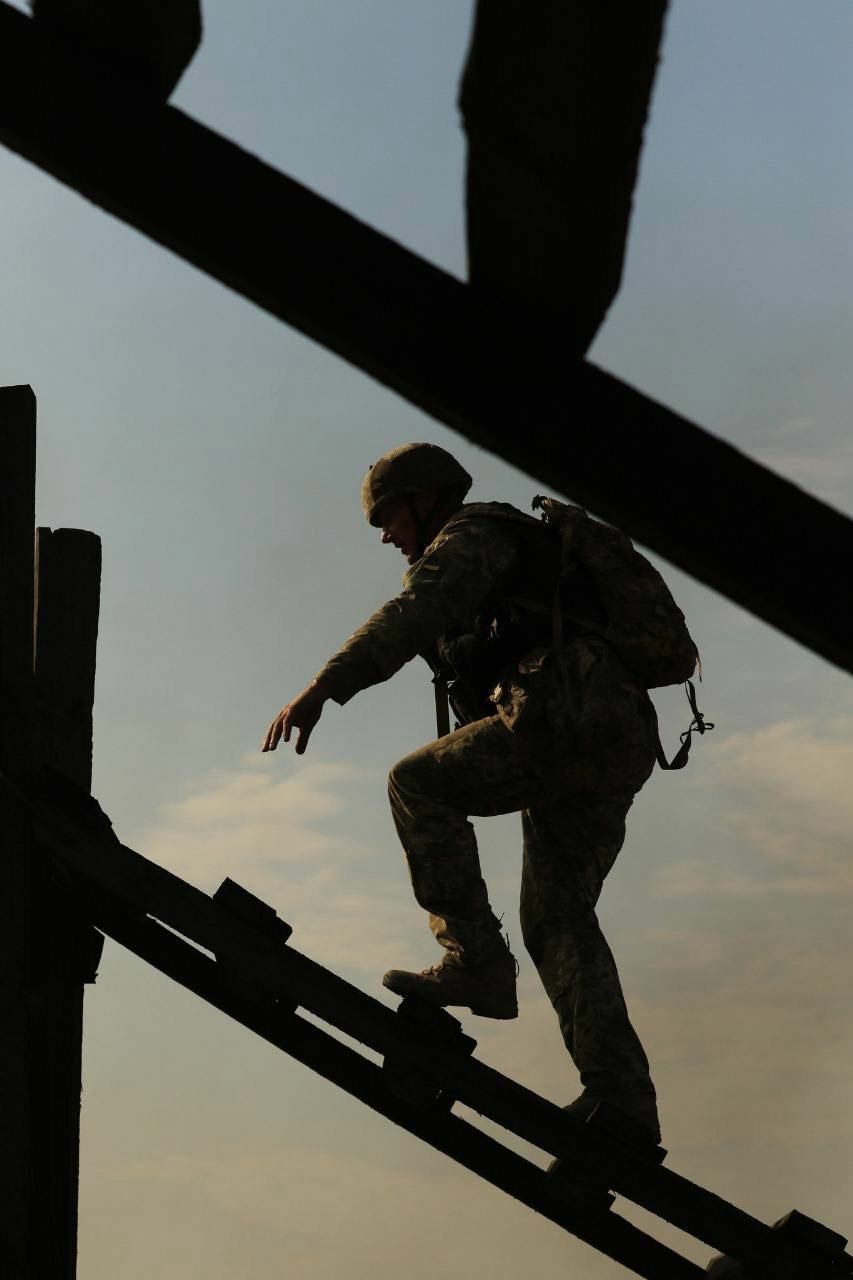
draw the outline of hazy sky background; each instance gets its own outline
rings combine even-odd
[[[451,447],[476,476],[475,499],[502,498],[526,507],[538,484],[464,442],[356,371],[9,154],[0,150],[0,381],[33,384],[39,402],[39,523],[95,529],[104,540],[104,571],[96,706],[95,791],[123,840],[211,892],[227,873],[271,903],[294,927],[293,944],[378,995],[386,967],[431,963],[434,947],[411,895],[384,798],[387,767],[432,734],[432,692],[419,663],[340,710],[330,703],[305,758],[257,751],[268,720],[372,609],[396,591],[403,562],[364,525],[357,494],[365,467],[393,444],[424,438]],[[848,677],[678,572],[664,568],[703,653],[702,706],[718,725],[683,775],[655,775],[634,806],[626,845],[600,906],[658,1085],[669,1165],[771,1222],[794,1207],[853,1235],[849,1196],[853,1126],[851,978],[853,703]],[[849,440],[853,199],[849,73],[853,13],[845,0],[808,7],[790,0],[673,0],[646,141],[623,289],[591,355],[599,363],[847,511],[853,507],[853,446]],[[80,1280],[260,1280],[284,1273],[311,1280],[487,1275],[605,1280],[625,1273],[336,1091],[107,941],[98,984],[87,992],[81,1203]],[[174,98],[180,107],[435,262],[464,276],[463,142],[454,101],[471,19],[470,3],[402,0],[206,0],[204,44]],[[521,1019],[504,1025],[464,1016],[485,1060],[563,1103],[578,1086],[516,926],[520,833],[513,817],[478,824],[491,894],[521,957]],[[696,520],[727,519],[707,476],[683,476],[696,494]],[[672,689],[657,697],[670,747],[686,721],[686,702]]]

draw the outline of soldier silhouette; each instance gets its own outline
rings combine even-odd
[[[606,638],[607,610],[594,573],[578,564],[568,584],[568,608],[554,603],[561,576],[561,541],[553,527],[504,503],[464,503],[472,478],[447,450],[418,442],[393,450],[371,467],[363,483],[362,501],[369,524],[382,529],[381,540],[398,548],[409,564],[401,592],[371,616],[271,723],[261,749],[270,751],[297,730],[296,752],[303,753],[328,698],[343,706],[357,693],[392,676],[415,655],[425,657],[440,683],[447,679],[458,725],[401,760],[390,772],[389,795],[393,818],[408,861],[414,893],[443,952],[439,962],[419,973],[391,969],[383,979],[386,988],[442,1006],[464,1006],[482,1016],[504,1019],[517,1017],[516,965],[490,905],[470,817],[522,812],[523,856],[520,913],[523,939],[557,1015],[566,1046],[579,1072],[584,1092],[568,1108],[584,1119],[602,1099],[630,1115],[654,1142],[660,1139],[655,1093],[647,1058],[629,1017],[614,960],[594,911],[603,883],[624,841],[626,813],[653,769],[658,749],[657,723],[646,687]],[[695,648],[683,627],[674,641],[688,648],[687,676],[695,663]],[[671,603],[661,579],[623,539],[632,556],[648,568]]]

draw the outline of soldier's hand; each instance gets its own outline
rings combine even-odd
[[[292,729],[297,728],[298,734],[295,749],[297,754],[303,754],[307,747],[310,736],[321,715],[323,706],[329,695],[317,681],[313,681],[304,691],[282,708],[270,725],[261,748],[263,752],[275,750],[282,737],[285,743],[289,743]]]

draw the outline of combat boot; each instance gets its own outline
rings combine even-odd
[[[578,1098],[562,1109],[581,1122],[587,1122],[600,1104],[604,1103],[628,1119],[618,1125],[618,1141],[641,1154],[651,1156],[660,1141],[660,1129],[654,1092],[612,1095],[605,1097],[586,1089]],[[573,1209],[588,1216],[607,1210],[612,1202],[608,1179],[597,1174],[574,1169],[570,1161],[555,1158],[548,1167],[546,1175],[546,1186],[549,1192],[570,1205]]]
[[[517,963],[507,946],[501,945],[500,950],[479,963],[464,964],[456,951],[448,951],[441,962],[419,973],[392,969],[383,976],[383,986],[402,996],[417,996],[436,1006],[467,1006],[473,1014],[498,1019],[514,1019],[518,1014],[516,990]]]
[[[601,1095],[592,1090],[585,1090],[578,1098],[562,1109],[577,1119],[586,1122],[601,1102],[605,1102],[620,1112],[628,1116],[634,1124],[631,1128],[631,1136],[638,1147],[645,1145],[657,1145],[661,1139],[655,1092]]]

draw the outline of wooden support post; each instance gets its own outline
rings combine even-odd
[[[42,1148],[46,1156],[42,1173],[52,1244],[46,1274],[59,1280],[74,1280],[76,1272],[80,1110],[82,1069],[83,984],[94,980],[104,938],[74,910],[73,900],[46,885],[43,929],[39,950],[43,1016],[32,1029],[35,1042],[34,1071],[38,1094],[44,1101],[40,1116],[44,1128]],[[101,562],[100,539],[89,531],[38,529],[36,541],[35,670],[36,729],[39,764],[62,774],[86,792],[90,791],[92,768],[92,721]]]
[[[93,533],[79,530],[39,528],[36,547],[37,606],[35,652],[36,697],[39,709],[38,728],[41,763],[69,778],[87,792],[91,787],[92,759],[92,720],[101,564],[101,540]]]
[[[31,817],[6,791],[0,799],[0,1003],[3,1031],[0,1077],[0,1270],[5,1280],[75,1280],[76,1234],[83,982],[94,978],[99,937],[53,889],[45,859],[36,857]],[[36,597],[33,547],[36,402],[30,387],[0,388],[0,685],[0,769],[15,782],[26,785],[46,764],[88,791],[91,777],[91,718],[101,550],[94,535],[74,531],[40,532],[40,589]],[[34,621],[38,629],[38,656],[34,645]]]
[[[31,878],[34,867],[31,824],[26,814],[6,796],[0,799],[0,1015],[3,1030],[0,1077],[0,1271],[11,1280],[27,1280],[37,1272],[31,1268],[35,1202],[32,1132],[33,1099],[29,1026],[33,899]],[[0,667],[0,770],[23,781],[32,772],[33,546],[35,466],[35,399],[29,387],[0,388]]]

